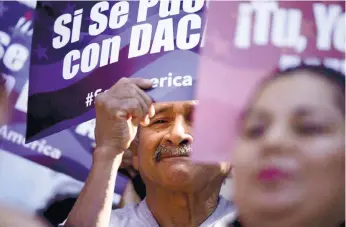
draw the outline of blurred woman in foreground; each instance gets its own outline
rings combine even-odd
[[[345,78],[342,74],[330,69],[314,66],[303,66],[280,73],[263,84],[244,115],[241,122],[239,143],[234,155],[234,201],[239,209],[239,220],[229,226],[256,227],[333,227],[344,226],[345,214]]]

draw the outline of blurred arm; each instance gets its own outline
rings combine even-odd
[[[105,155],[108,152],[96,149],[94,153],[93,164],[86,182],[67,220],[63,226],[66,227],[102,227],[109,226],[110,222],[110,217],[112,209],[112,205],[115,183],[117,174],[122,158],[123,153],[118,154],[115,158],[110,158]]]

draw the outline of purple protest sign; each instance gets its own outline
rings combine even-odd
[[[200,105],[196,108],[193,151],[192,158],[196,161],[209,162],[229,161],[236,143],[237,132],[236,125],[241,113],[259,82],[265,77],[280,69],[297,66],[303,63],[309,65],[323,65],[345,73],[345,3],[340,1],[300,1],[211,1],[208,11],[208,18],[203,51],[201,55],[201,60],[198,79],[197,97]]]
[[[27,1],[26,5],[16,1],[0,2],[0,72],[5,73],[6,85],[11,102],[10,111],[12,116],[8,124],[0,126],[0,149],[13,153],[59,172],[67,174],[78,180],[83,181],[85,180],[91,167],[94,138],[92,133],[93,131],[93,125],[89,125],[88,122],[69,129],[43,139],[38,140],[27,144],[25,142],[26,122],[26,118],[28,91],[29,64],[31,44],[33,28],[34,1]],[[122,194],[128,181],[127,177],[119,173],[117,177],[115,191],[118,195]]]
[[[198,53],[202,40],[204,0],[171,1],[145,0],[138,1],[71,1],[41,2],[45,7],[38,7],[33,36],[33,52],[31,59],[28,111],[28,125],[26,139],[30,141],[49,135],[95,117],[94,108],[94,97],[108,89],[122,77],[138,77],[147,78],[153,80],[154,88],[147,93],[157,102],[164,101],[180,101],[194,99],[194,90],[195,78],[199,57]]]

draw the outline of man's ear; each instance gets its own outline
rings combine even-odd
[[[139,171],[139,166],[138,149],[138,136],[136,136],[136,137],[131,144],[129,149],[130,149],[133,155],[132,158],[132,164],[134,169],[138,171]]]

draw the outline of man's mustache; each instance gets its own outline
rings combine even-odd
[[[192,148],[191,144],[185,144],[178,147],[168,146],[159,145],[156,150],[154,155],[154,159],[156,162],[160,161],[163,157],[178,156],[188,156],[191,154]]]

